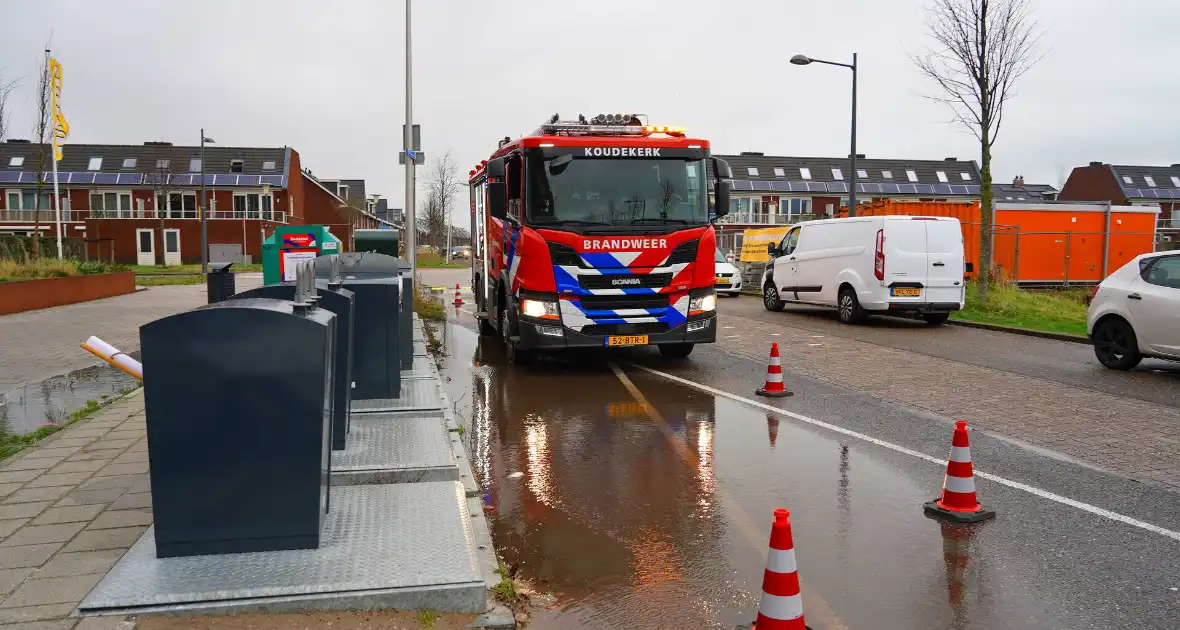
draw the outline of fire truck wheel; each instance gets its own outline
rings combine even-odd
[[[478,321],[478,330],[480,335],[485,336],[494,336],[496,332],[495,328],[490,323],[490,318],[483,318]]]
[[[678,344],[669,344],[659,345],[658,349],[665,358],[686,358],[692,351],[695,345],[691,343],[680,343]]]
[[[500,337],[503,344],[506,358],[510,364],[522,365],[528,363],[532,356],[531,352],[519,349],[517,344],[511,340],[510,324],[508,308],[502,308],[499,313],[499,319]]]

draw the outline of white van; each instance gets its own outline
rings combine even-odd
[[[932,325],[945,323],[952,311],[962,310],[965,302],[965,263],[962,231],[958,219],[945,217],[873,216],[821,220],[801,223],[789,231],[780,242],[768,246],[772,260],[761,279],[764,305],[767,310],[780,311],[787,302],[836,306],[842,323],[861,323],[871,314],[919,315]]]

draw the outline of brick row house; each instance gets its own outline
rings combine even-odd
[[[1113,165],[1097,161],[1073,169],[1060,194],[1060,200],[1077,201],[1108,202],[1114,205],[1158,206],[1160,210],[1157,225],[1157,249],[1174,249],[1180,246],[1180,163],[1164,167],[1154,166]]]
[[[208,207],[206,226],[211,260],[260,260],[260,244],[278,224],[328,224],[348,247],[351,227],[377,226],[376,216],[354,208],[302,169],[298,152],[289,147],[266,148],[206,146],[202,155],[200,147],[150,141],[141,145],[65,145],[58,167],[63,237],[85,240],[87,256],[128,264],[175,264],[200,262],[200,215],[202,170]],[[10,140],[0,145],[0,233],[56,237],[51,164],[46,164],[40,214],[36,211],[37,165],[43,147],[26,141]]]

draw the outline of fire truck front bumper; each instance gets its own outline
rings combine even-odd
[[[712,343],[716,341],[717,329],[716,312],[693,317],[673,328],[646,323],[595,325],[585,326],[580,332],[551,321],[538,321],[522,318],[518,324],[519,346],[524,349],[551,350],[579,348],[609,347],[614,346]]]

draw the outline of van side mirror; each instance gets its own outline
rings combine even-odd
[[[506,176],[506,161],[504,157],[499,157],[488,162],[486,169],[487,175],[489,179],[503,180]]]
[[[718,218],[726,216],[729,212],[730,200],[731,182],[727,181],[716,181],[714,191],[714,215]]]
[[[780,253],[776,243],[770,243],[768,246],[768,253],[771,258],[779,257]]]

